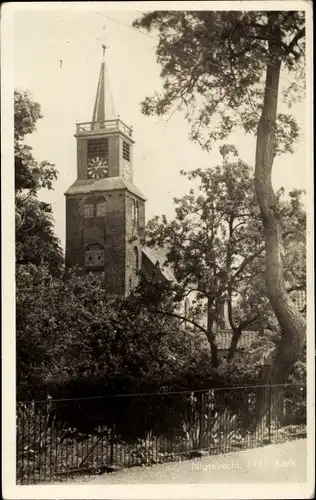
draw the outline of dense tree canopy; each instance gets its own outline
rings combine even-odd
[[[163,90],[143,100],[142,107],[144,113],[162,115],[175,109],[183,109],[192,125],[192,138],[208,149],[215,141],[225,139],[234,129],[242,127],[247,132],[256,132],[262,108],[265,89],[264,83],[267,65],[272,65],[270,51],[267,41],[272,40],[279,44],[283,64],[287,72],[291,72],[291,81],[302,82],[304,77],[304,58],[305,40],[303,34],[305,23],[305,12],[278,12],[274,28],[280,32],[277,37],[270,33],[268,22],[269,12],[251,11],[155,11],[146,14],[133,24],[137,27],[158,32],[157,62],[162,66]],[[299,130],[293,115],[278,115],[277,152],[291,151]],[[296,97],[301,85],[293,83],[288,85],[284,96],[289,102]]]
[[[151,246],[168,247],[167,264],[171,265],[178,282],[173,288],[176,299],[180,300],[194,293],[194,299],[191,314],[197,320],[204,315],[208,320],[206,335],[210,341],[216,341],[215,330],[223,300],[228,304],[228,316],[233,333],[231,353],[232,358],[242,331],[259,322],[264,327],[270,326],[272,311],[268,304],[264,275],[264,238],[259,209],[255,199],[253,169],[238,158],[230,159],[231,154],[237,156],[237,151],[231,146],[221,147],[222,164],[204,170],[198,169],[182,174],[199,182],[197,189],[193,189],[181,199],[175,199],[176,218],[169,222],[165,216],[156,217],[149,221],[147,229],[147,243]],[[276,193],[280,199],[280,207],[284,224],[284,261],[288,288],[294,289],[305,286],[305,272],[300,260],[294,266],[293,264],[299,250],[305,256],[305,215],[300,198],[300,192],[296,190],[290,193],[290,200],[282,199],[283,189]]]

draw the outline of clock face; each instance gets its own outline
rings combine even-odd
[[[87,175],[88,173],[88,178],[97,179],[101,179],[107,177],[108,173],[108,163],[107,159],[100,157],[94,157],[90,159],[89,158],[88,164]]]

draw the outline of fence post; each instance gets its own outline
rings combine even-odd
[[[200,430],[199,443],[199,447],[201,450],[204,446],[204,442],[205,426],[204,404],[204,395],[202,391],[200,394]]]
[[[114,424],[112,424],[110,434],[110,465],[113,465],[114,461]]]
[[[279,392],[280,392],[279,398],[278,398],[280,402],[279,404],[280,408],[278,417],[279,423],[279,425],[283,426],[284,422],[285,410],[285,387],[287,386],[282,385],[280,388]]]
[[[271,441],[271,411],[272,399],[271,382],[269,378],[268,393],[268,437],[270,443]]]

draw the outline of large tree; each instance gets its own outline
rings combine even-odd
[[[143,102],[143,113],[162,115],[174,109],[184,109],[187,117],[192,124],[192,138],[208,149],[215,140],[224,139],[237,127],[256,134],[255,189],[264,231],[266,255],[266,282],[269,299],[282,331],[282,340],[276,349],[271,376],[273,382],[281,382],[285,379],[304,343],[306,325],[304,319],[292,305],[286,290],[284,279],[283,261],[282,221],[277,197],[274,192],[271,179],[272,167],[276,154],[291,151],[300,131],[293,116],[277,112],[281,70],[291,77],[292,83],[288,84],[285,97],[289,103],[293,95],[298,95],[303,85],[295,83],[303,81],[305,58],[305,12],[293,11],[278,12],[274,11],[155,11],[144,14],[133,25],[145,29],[158,31],[159,42],[156,50],[158,63],[162,65],[163,90]]]
[[[172,267],[177,283],[168,287],[168,293],[172,293],[176,303],[191,295],[193,299],[188,323],[193,319],[193,325],[205,333],[210,344],[213,365],[218,366],[216,339],[216,330],[224,301],[228,306],[228,316],[232,332],[232,338],[229,353],[229,360],[234,357],[242,332],[256,323],[263,327],[271,324],[272,311],[267,300],[267,294],[264,278],[264,238],[259,209],[255,199],[253,175],[253,169],[239,159],[229,160],[231,152],[237,157],[237,152],[233,146],[219,148],[223,158],[222,164],[206,169],[199,169],[182,174],[198,182],[197,190],[192,189],[182,198],[175,199],[175,219],[169,222],[165,216],[156,217],[149,221],[146,232],[148,245],[168,248],[166,264]],[[290,201],[282,199],[283,189],[276,193],[280,199],[280,208],[284,222],[285,260],[285,269],[288,275],[287,286],[292,289],[303,287],[305,283],[305,276],[301,270],[292,266],[297,248],[305,239],[305,214],[300,199],[300,192],[296,191],[291,194]],[[165,309],[161,301],[156,308],[161,315]],[[206,329],[201,322],[201,316],[207,323]],[[170,314],[170,305],[168,301],[166,314]]]
[[[34,132],[36,128],[37,121],[42,118],[40,105],[34,101],[28,92],[14,91],[14,142],[15,164],[15,204],[16,226],[16,260],[18,265],[24,264],[47,265],[51,273],[60,273],[63,266],[63,258],[60,243],[54,232],[54,224],[51,205],[40,201],[36,195],[41,188],[53,189],[52,184],[57,177],[57,171],[54,165],[46,161],[39,162],[35,160],[31,147],[24,143],[25,136]]]

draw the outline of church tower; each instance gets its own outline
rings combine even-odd
[[[115,112],[107,76],[104,54],[106,49],[103,45],[103,54],[92,118],[91,122],[77,123],[75,136],[77,143],[77,179],[66,192],[66,265],[68,269],[78,267],[82,272],[105,273],[106,288],[113,293],[125,296],[135,287],[137,280],[137,272],[141,264],[142,241],[145,222],[145,198],[133,183],[133,149],[132,128],[126,125]]]

